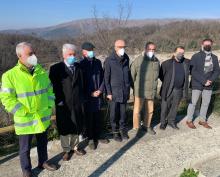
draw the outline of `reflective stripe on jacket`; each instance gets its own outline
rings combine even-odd
[[[50,123],[50,117],[52,112],[52,108],[54,105],[54,100],[55,98],[53,92],[52,86],[47,73],[39,64],[35,66],[33,76],[25,66],[18,62],[18,64],[14,67],[2,75],[2,84],[0,93],[0,97],[3,105],[4,105],[6,110],[14,115],[14,121],[15,131],[17,135],[28,134],[34,134],[43,132],[49,127]]]

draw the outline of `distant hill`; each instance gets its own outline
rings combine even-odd
[[[153,41],[157,46],[157,52],[173,52],[174,48],[178,45],[184,46],[186,50],[199,50],[201,46],[201,41],[205,38],[210,38],[214,40],[214,44],[213,49],[218,50],[220,49],[220,37],[219,39],[220,31],[220,20],[183,20],[177,21],[173,20],[159,23],[150,23],[146,25],[140,24],[142,25],[131,27],[126,27],[109,30],[105,30],[96,32],[92,34],[84,35],[80,36],[76,38],[69,38],[68,41],[74,43],[79,46],[85,41],[90,41],[94,43],[96,47],[96,52],[100,54],[106,54],[112,51],[113,44],[116,39],[125,39],[127,47],[126,50],[129,54],[134,54],[139,53],[144,50],[144,46],[147,41]],[[61,43],[67,41],[64,39],[60,41]]]
[[[91,18],[92,19],[77,20],[53,26],[42,28],[21,29],[17,30],[11,29],[13,30],[4,30],[0,31],[0,33],[17,34],[30,35],[43,38],[46,39],[58,39],[67,38],[71,37],[71,38],[80,36],[82,34],[90,34],[94,32],[96,32],[96,20]],[[125,25],[121,25],[124,27],[142,27],[142,26],[155,24],[160,25],[164,25],[172,22],[179,21],[183,21],[183,19],[145,19],[141,20],[128,20]],[[113,29],[118,26],[118,21],[117,19],[97,19],[99,24],[102,28],[108,28],[108,30]],[[106,24],[106,20],[108,21],[108,24]],[[126,22],[121,22],[124,23]]]

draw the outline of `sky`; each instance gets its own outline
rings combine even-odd
[[[117,18],[119,10],[119,3],[126,8],[127,4],[131,5],[131,12],[130,19],[145,19],[149,18],[153,19],[174,18],[188,18],[192,19],[211,18],[220,18],[220,0],[159,0],[0,0],[0,30],[9,29],[15,29],[30,28],[43,27],[55,25],[66,22],[79,19],[93,18],[93,10],[95,6],[97,10],[98,17],[109,16],[107,17]]]

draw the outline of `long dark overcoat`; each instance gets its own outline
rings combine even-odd
[[[49,76],[53,85],[53,89],[55,94],[56,114],[56,120],[58,131],[60,135],[75,134],[80,134],[84,133],[85,129],[85,125],[84,102],[84,92],[83,75],[82,70],[79,63],[74,63],[74,67],[73,72],[68,68],[64,62],[60,62],[51,66]]]

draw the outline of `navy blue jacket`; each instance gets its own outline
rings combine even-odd
[[[213,66],[213,71],[206,73],[204,71],[205,58],[206,56],[205,52],[201,51],[192,56],[190,64],[190,68],[192,77],[191,82],[191,88],[194,89],[200,90],[202,91],[203,89],[210,90],[212,89],[213,84],[210,86],[206,87],[205,84],[207,80],[211,80],[213,82],[217,79],[220,73],[220,70],[217,56],[213,54],[210,56],[212,56]]]
[[[125,103],[126,103],[129,98],[130,94],[131,76],[129,65],[129,58],[127,54],[123,54],[125,55],[123,57],[119,57],[116,53],[115,51],[105,60],[104,75],[105,86],[107,94],[108,95],[112,95],[112,101],[116,102]]]
[[[83,69],[83,73],[85,92],[85,101],[86,111],[95,112],[101,109],[102,97],[102,95],[101,95],[97,98],[98,97],[93,97],[91,96],[92,92],[99,90],[103,93],[104,89],[104,82],[103,78],[104,76],[104,72],[102,66],[102,64],[100,60],[95,58],[89,59],[85,58],[80,62],[81,68]]]

